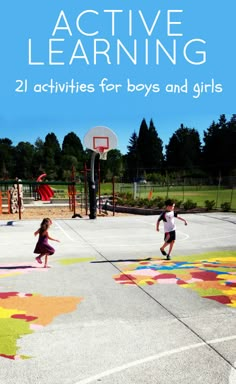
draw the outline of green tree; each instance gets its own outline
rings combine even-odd
[[[72,167],[76,169],[77,174],[83,169],[85,158],[85,154],[80,138],[73,132],[69,132],[64,138],[62,145],[62,157],[63,171],[63,175],[65,178],[69,178],[65,176],[71,174],[72,168]]]
[[[100,160],[100,170],[101,174],[100,175],[102,180],[106,179],[107,180],[111,180],[112,177],[115,176],[121,177],[123,173],[123,163],[122,156],[121,152],[117,149],[111,149],[107,154],[107,160],[103,161],[104,160]],[[97,158],[98,160],[98,155]]]
[[[78,161],[83,157],[84,153],[83,147],[80,139],[74,132],[70,132],[64,137],[62,145],[62,154],[65,155],[70,155],[75,157],[79,160]]]
[[[138,176],[138,147],[137,149],[138,141],[138,137],[136,132],[134,131],[131,136],[129,140],[129,143],[127,147],[128,151],[126,156],[124,156],[124,161],[126,165],[125,170],[125,177],[129,179],[127,180],[134,181]]]
[[[222,114],[219,119],[217,123],[213,121],[209,128],[204,132],[204,137],[203,139],[204,143],[203,150],[203,164],[204,168],[209,175],[215,176],[224,175],[222,176],[229,175],[236,167],[236,156],[235,152],[236,138],[236,115],[233,115],[228,123],[224,114]]]
[[[139,176],[143,176],[149,173],[153,173],[153,170],[158,170],[162,167],[163,159],[164,159],[163,152],[163,142],[159,137],[155,127],[152,118],[150,121],[149,127],[148,127],[145,119],[143,119],[140,126],[137,142],[137,167],[139,170]]]
[[[0,177],[6,179],[11,178],[13,170],[14,164],[13,149],[12,142],[11,140],[7,138],[2,138],[4,139],[0,139]]]
[[[167,168],[173,171],[177,171],[186,170],[191,172],[195,172],[196,168],[200,167],[201,157],[201,144],[199,134],[197,130],[193,128],[188,128],[181,124],[180,128],[172,135],[166,148],[166,162]]]
[[[148,151],[146,154],[146,162],[145,164],[147,169],[147,173],[150,173],[154,171],[152,170],[158,170],[160,171],[162,167],[164,158],[163,153],[163,143],[161,139],[159,137],[155,127],[152,118],[150,121],[148,132],[149,138],[148,136],[148,141],[147,145],[148,147]]]
[[[34,153],[34,147],[31,143],[27,142],[19,142],[15,148],[15,162],[14,177],[17,177],[23,179],[32,179],[33,175],[32,169],[32,165]]]
[[[61,179],[63,171],[61,167],[61,150],[60,145],[56,136],[54,133],[50,133],[46,135],[44,145],[43,151],[44,153],[44,161],[43,168],[44,166],[44,171],[47,175],[48,180],[58,179],[56,178]]]
[[[148,146],[149,142],[149,133],[147,124],[145,119],[143,119],[140,126],[139,131],[137,143],[137,150],[138,170],[138,176],[142,176],[145,174],[147,161],[149,150]]]
[[[37,179],[38,176],[44,172],[44,143],[42,139],[41,138],[37,138],[34,145],[34,152],[32,162],[32,166],[33,178],[36,179]]]

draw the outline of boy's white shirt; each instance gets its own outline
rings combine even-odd
[[[163,220],[164,226],[164,232],[168,232],[176,230],[175,217],[177,217],[177,213],[173,211],[165,211],[159,216],[158,221],[159,221]]]

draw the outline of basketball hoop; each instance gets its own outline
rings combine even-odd
[[[97,211],[96,202],[95,174],[94,168],[95,164],[95,158],[98,153],[101,160],[107,160],[107,152],[117,147],[117,137],[114,132],[107,127],[103,126],[96,126],[88,131],[84,138],[84,144],[87,148],[92,150],[91,159],[91,164],[90,168],[91,170],[90,174],[89,193],[90,210],[89,219],[96,219],[96,209]]]
[[[101,146],[100,146],[96,148],[96,150],[99,154],[100,161],[101,160],[107,160],[107,152],[105,152],[105,147]]]
[[[84,145],[88,148],[97,153],[99,153],[100,157],[100,159],[106,160],[107,152],[117,147],[117,137],[113,131],[106,127],[102,126],[98,126],[91,129],[87,133],[84,137]]]

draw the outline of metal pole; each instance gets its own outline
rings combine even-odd
[[[90,169],[91,167],[91,175],[89,185],[89,195],[90,207],[90,211],[89,218],[92,219],[96,219],[96,194],[95,183],[94,170],[95,158],[97,154],[97,153],[93,151],[91,157],[91,164]]]
[[[112,190],[113,204],[113,216],[115,216],[115,178],[113,175],[112,180]]]
[[[21,220],[21,200],[20,191],[19,182],[18,180],[16,181],[17,185],[17,192],[18,208],[19,220]]]
[[[215,205],[217,209],[218,206],[219,192],[220,192],[221,184],[221,171],[219,171],[218,185],[216,199],[216,203]]]
[[[85,213],[87,216],[88,212],[88,200],[87,196],[88,198],[87,193],[87,166],[85,162],[84,164],[84,186],[85,202]],[[82,204],[82,201],[81,202]]]
[[[100,176],[100,159],[98,162],[98,193],[99,209],[99,214],[101,214],[101,188],[100,181],[101,183]]]
[[[234,190],[233,185],[232,187],[231,193],[230,204],[230,209],[232,209],[233,196]]]
[[[76,195],[75,180],[75,169],[73,165],[72,170],[72,183],[73,181],[72,188],[72,203],[74,217],[76,214]]]

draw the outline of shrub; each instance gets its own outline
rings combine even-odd
[[[226,212],[230,211],[231,207],[231,204],[229,202],[225,202],[221,204],[221,207],[222,211]]]
[[[188,199],[185,203],[184,201],[184,205],[183,203],[184,210],[188,210],[193,209],[197,207],[197,203],[193,202],[192,200]]]
[[[127,199],[131,199],[133,195],[132,194],[131,192],[120,192],[116,194],[118,199],[119,198],[120,198],[124,200]]]
[[[205,207],[207,211],[211,211],[214,207],[216,203],[215,200],[210,200],[212,201],[208,200],[205,200]]]
[[[160,197],[156,197],[153,201],[155,206],[158,208],[162,209],[165,205],[165,201],[164,198]]]
[[[131,198],[132,199],[128,199],[126,200],[124,205],[126,206],[135,207],[137,204],[136,200],[135,200]]]
[[[175,206],[176,208],[180,208],[182,203],[182,201],[180,200],[175,200]]]

